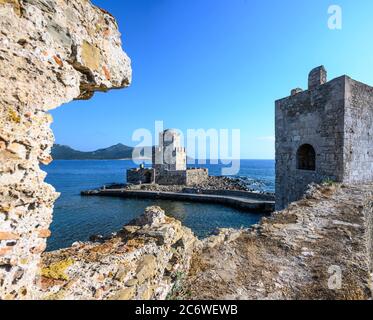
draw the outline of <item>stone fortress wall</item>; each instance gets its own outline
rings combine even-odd
[[[350,183],[367,183],[373,181],[373,87],[367,85],[347,77],[345,79],[345,92],[346,96],[345,105],[344,130],[344,138],[345,136],[343,155],[344,153],[344,181]]]
[[[367,254],[369,269],[369,271],[372,275],[372,282],[373,280],[373,190],[372,193],[371,197],[367,199],[368,200],[363,203],[363,211],[365,219],[365,233],[367,249]],[[373,284],[371,284],[372,286],[372,296],[373,294]]]
[[[126,173],[127,177],[127,183],[132,184],[151,184],[155,183],[155,178],[156,180],[155,174],[155,170],[152,168],[135,168],[133,169],[128,169]]]
[[[198,185],[204,183],[208,178],[208,170],[206,169],[191,168],[191,169],[173,171],[163,170],[161,171],[156,169],[150,168],[138,168],[134,169],[127,170],[127,183],[132,184],[148,184],[171,185],[186,185],[184,186]]]
[[[156,170],[156,179],[155,177],[156,184],[163,185],[185,185],[186,183],[187,172],[186,170],[170,171]]]
[[[327,82],[327,75],[324,67],[318,67],[311,71],[309,78],[309,88],[305,91],[298,89],[292,90],[292,96],[276,101],[276,208],[280,210],[285,208],[289,203],[301,199],[309,184],[313,182],[320,183],[327,179],[339,182],[347,182],[362,183],[373,181],[373,108],[373,88],[353,80],[346,75]],[[314,151],[314,160],[306,159],[312,157]]]

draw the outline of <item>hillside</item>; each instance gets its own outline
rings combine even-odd
[[[132,154],[135,148],[121,144],[120,144],[90,152],[84,152],[72,149],[71,147],[63,145],[55,144],[52,149],[52,156],[54,160],[109,160],[128,159],[132,159]]]

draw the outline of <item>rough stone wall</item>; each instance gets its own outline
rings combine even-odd
[[[366,223],[366,230],[365,234],[366,234],[367,253],[369,268],[370,272],[372,276],[371,289],[373,294],[373,188],[371,191],[371,196],[364,204],[364,212]]]
[[[146,168],[144,169],[135,169],[127,170],[127,183],[134,184],[145,184],[154,183],[155,181],[155,169]]]
[[[188,169],[186,173],[186,185],[203,185],[208,179],[208,170],[206,169],[201,169],[195,168],[197,169]]]
[[[166,170],[146,169],[133,169],[131,170],[127,170],[127,182],[133,184],[150,184],[155,183],[161,185],[197,185],[205,183],[208,179],[208,169],[194,169],[171,171]]]
[[[345,122],[344,165],[344,181],[352,183],[364,183],[373,181],[373,87],[369,86],[346,77],[346,95]]]
[[[187,178],[187,171],[183,170],[184,171],[176,171],[160,170],[156,170],[155,175],[155,183],[161,185],[186,185]]]
[[[328,178],[341,182],[343,178],[343,145],[344,131],[345,77],[341,77],[315,87],[311,90],[300,92],[289,97],[276,101],[276,205],[277,211],[285,208],[287,204],[300,199],[311,182],[319,183]],[[296,160],[297,149],[304,144],[309,144],[314,147],[316,154],[316,171],[298,170]]]
[[[40,261],[40,256],[46,246],[46,239],[50,234],[49,228],[52,218],[53,203],[58,195],[52,187],[44,183],[45,173],[40,170],[39,163],[47,164],[52,161],[50,153],[53,142],[53,135],[50,129],[51,117],[47,111],[75,99],[86,99],[91,97],[94,91],[105,91],[112,88],[120,88],[128,86],[131,80],[130,60],[122,50],[120,35],[114,18],[108,13],[94,6],[87,0],[0,0],[0,211],[0,299],[14,299],[33,298]]]
[[[373,88],[344,76],[343,76],[326,83],[326,70],[321,66],[311,71],[309,78],[309,91],[293,91],[290,97],[276,101],[276,205],[278,210],[282,209],[291,202],[300,199],[307,187],[311,182],[319,183],[328,178],[338,182],[355,183],[368,183],[373,181]],[[313,146],[316,152],[316,171],[301,170],[297,169],[296,156],[298,148],[304,144],[309,144]]]
[[[327,72],[324,66],[320,66],[315,68],[309,73],[308,82],[308,89],[312,90],[323,84],[327,82]],[[292,93],[296,94],[296,92],[300,88],[296,89],[293,90],[297,90],[296,91],[292,91]]]

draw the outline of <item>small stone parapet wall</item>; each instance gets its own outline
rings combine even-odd
[[[136,168],[127,170],[127,183],[132,184],[155,184],[172,186],[173,185],[177,186],[180,185],[199,185],[205,183],[208,179],[208,170],[198,168],[194,169],[180,170],[175,171],[169,170],[161,170],[150,168]]]
[[[156,170],[155,179],[155,183],[161,185],[195,185],[202,184],[206,182],[208,178],[208,169],[201,169],[195,168],[197,169],[191,169],[176,171]]]
[[[156,170],[155,179],[155,183],[161,185],[186,185],[187,178],[187,174],[185,170],[177,171],[160,170]]]
[[[150,184],[155,182],[155,170],[151,168],[146,168],[140,169],[142,168],[139,168],[135,169],[131,169],[127,170],[127,183],[132,184]]]
[[[193,234],[190,229],[183,227],[179,221],[166,216],[163,210],[157,207],[150,207],[139,218],[123,228],[117,235],[98,243],[77,243],[70,248],[44,254],[41,272],[39,299],[84,299],[97,300],[106,299],[120,300],[137,299],[166,299],[176,281],[188,272],[191,258],[195,248],[199,247],[200,242]]]

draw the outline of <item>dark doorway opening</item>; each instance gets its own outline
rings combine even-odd
[[[298,149],[297,154],[297,169],[302,170],[315,171],[316,169],[316,156],[315,149],[309,144],[304,144]]]

